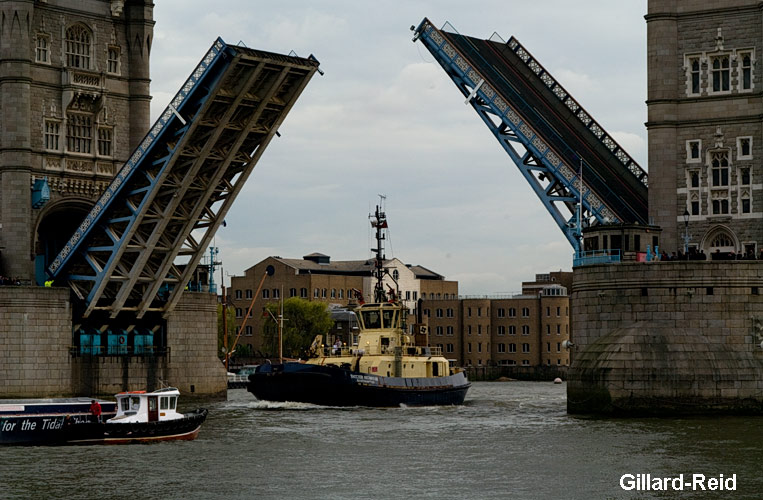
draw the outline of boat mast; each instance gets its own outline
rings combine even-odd
[[[383,244],[382,242],[385,238],[382,229],[388,228],[386,217],[381,206],[386,197],[380,194],[380,204],[376,206],[376,210],[371,222],[372,227],[376,228],[376,248],[372,250],[375,254],[373,275],[376,279],[374,290],[374,302],[378,303],[382,303],[386,301],[386,295],[383,280],[386,271],[383,266],[385,256],[383,252]]]

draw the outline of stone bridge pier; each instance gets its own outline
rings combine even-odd
[[[567,391],[569,413],[638,414],[661,415],[723,413],[761,413],[763,405],[763,261],[681,261],[592,265],[575,268],[571,299],[574,342]]]

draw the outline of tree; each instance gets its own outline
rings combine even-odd
[[[326,304],[318,302],[312,302],[297,297],[293,297],[283,301],[283,352],[285,357],[300,357],[305,355],[316,335],[326,335],[333,326],[333,320]],[[271,353],[278,353],[278,324],[272,318],[278,318],[280,311],[280,303],[269,303],[266,307],[269,319],[264,322],[263,329],[264,348]]]

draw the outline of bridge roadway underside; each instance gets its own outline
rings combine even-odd
[[[562,158],[568,165],[576,167],[583,158],[583,177],[586,185],[594,191],[606,205],[612,208],[625,223],[646,223],[648,219],[648,192],[646,186],[624,169],[622,164],[561,100],[552,93],[507,44],[443,31],[442,35],[464,54],[497,91],[510,102]]]
[[[218,39],[104,193],[48,269],[57,282],[66,282],[77,296],[75,318],[87,319],[97,311],[112,317],[143,318],[148,312],[169,313],[174,308],[227,212],[282,122],[318,67],[316,59],[280,55],[226,44]]]
[[[759,292],[763,261],[668,261],[647,263],[625,263],[575,267],[571,298],[573,333],[572,361],[567,384],[568,412],[581,414],[664,415],[723,413],[763,414],[763,297]]]

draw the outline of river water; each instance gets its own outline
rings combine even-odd
[[[243,389],[229,390],[227,401],[185,401],[186,409],[203,403],[211,412],[196,441],[122,446],[0,448],[0,499],[54,498],[259,499],[306,498],[314,499],[505,498],[522,499],[763,498],[763,419],[754,417],[659,419],[600,419],[569,416],[565,410],[565,385],[539,382],[474,382],[463,407],[393,408],[389,409],[317,407],[303,404],[258,402]],[[681,473],[689,483],[693,474],[704,474],[705,478],[736,475],[735,491],[693,492],[689,486],[682,491],[624,491],[619,484],[624,473],[676,478]]]

